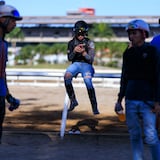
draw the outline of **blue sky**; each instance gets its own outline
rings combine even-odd
[[[67,11],[75,11],[79,9],[80,8],[87,7],[94,8],[97,16],[108,16],[112,15],[114,16],[118,15],[123,16],[145,15],[150,16],[160,16],[160,0],[131,0],[133,1],[125,0],[6,0],[6,3],[15,6],[19,11],[22,17],[23,16],[65,16]]]

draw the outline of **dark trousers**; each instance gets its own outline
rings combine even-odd
[[[1,141],[3,128],[3,123],[5,115],[5,97],[1,96],[0,97],[0,143]]]

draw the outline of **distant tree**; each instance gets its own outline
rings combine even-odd
[[[9,39],[7,40],[11,42],[11,46],[14,48],[16,48],[16,44],[19,39],[22,40],[24,39],[24,35],[22,31],[19,27],[16,27],[13,31],[6,35],[6,38]]]
[[[43,57],[43,56],[48,54],[48,51],[49,45],[48,45],[42,43],[38,44],[35,48],[35,52],[38,53]]]
[[[114,36],[114,33],[112,29],[108,24],[104,23],[100,23],[96,24],[98,23],[93,23],[92,27],[90,28],[89,35],[90,36],[93,38],[96,38],[94,37],[99,38],[110,38]]]
[[[127,46],[127,43],[125,42],[118,42],[111,41],[107,42],[98,42],[94,43],[96,44],[96,59],[95,57],[96,62],[94,62],[100,65],[104,65],[103,58],[108,58],[110,61],[109,62],[111,66],[114,62],[116,58],[117,60],[115,61],[120,61],[117,59],[121,59],[122,57],[122,55],[124,51]]]
[[[34,49],[32,45],[27,45],[21,49],[20,52],[16,57],[16,63],[19,63],[19,61],[22,61],[23,64],[28,64],[28,62],[31,64],[34,62],[32,61],[34,56],[35,56],[35,53],[33,49]]]
[[[15,42],[17,38],[18,39],[23,39],[24,37],[24,35],[21,29],[22,28],[16,27],[13,31],[6,35],[6,39],[7,38],[12,41],[13,39]],[[14,40],[14,39],[15,39],[15,40]]]
[[[49,54],[54,54],[63,53],[63,54],[67,53],[67,44],[65,43],[55,43],[57,44],[52,44],[54,45],[50,46],[48,50]]]
[[[96,46],[97,56],[96,54],[96,59],[98,64],[102,64],[102,58],[104,55],[105,54],[106,54],[105,50],[108,49],[106,45],[106,38],[109,42],[111,38],[115,36],[113,31],[111,27],[108,24],[104,23],[94,23],[91,27],[89,34],[89,35],[94,41],[97,37],[99,39],[99,43],[98,44],[100,45]]]
[[[113,53],[109,56],[112,58],[112,57],[117,58],[121,58],[124,51],[127,46],[127,43],[123,42],[108,42],[108,46],[110,50],[110,53],[108,54]]]

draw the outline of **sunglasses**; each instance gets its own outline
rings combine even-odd
[[[75,35],[79,36],[83,36],[87,35],[83,32],[79,32],[81,33],[78,33]]]

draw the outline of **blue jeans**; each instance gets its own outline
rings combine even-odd
[[[131,100],[127,100],[125,101],[126,111],[126,116],[127,124],[130,136],[132,149],[133,153],[133,160],[143,160],[143,147],[142,130],[144,135],[146,144],[148,144],[149,147],[152,155],[152,159],[155,160],[160,160],[160,142],[158,136],[158,134],[156,128],[156,115],[150,110],[152,110],[153,102],[149,101],[147,103],[142,101]]]
[[[72,77],[70,79],[66,79],[66,84],[70,84],[72,82],[72,78],[77,76],[80,72],[82,76],[86,86],[88,89],[92,89],[93,88],[92,79],[92,78],[94,74],[94,69],[92,65],[87,63],[81,62],[76,62],[72,63],[66,70],[66,74],[68,72],[72,74]]]

